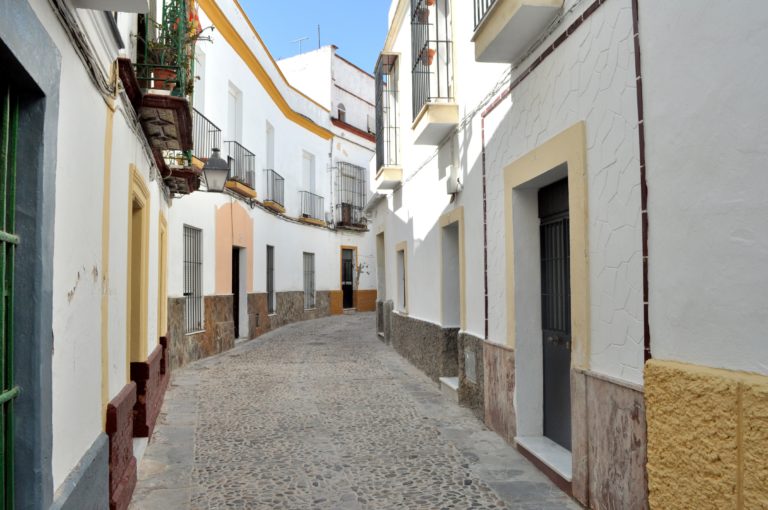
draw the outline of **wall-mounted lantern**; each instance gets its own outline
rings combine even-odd
[[[220,157],[220,150],[213,147],[211,156],[205,164],[202,170],[206,184],[207,191],[212,192],[222,192],[229,177],[230,171],[230,167],[229,163]]]

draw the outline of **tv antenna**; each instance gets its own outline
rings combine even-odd
[[[293,43],[298,43],[299,45],[299,54],[303,53],[302,52],[302,45],[303,41],[309,40],[309,37],[303,37],[294,40],[290,42]]]

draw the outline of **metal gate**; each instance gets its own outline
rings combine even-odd
[[[560,181],[539,191],[541,279],[543,355],[544,419],[544,435],[567,449],[571,449],[570,376],[571,346],[570,275],[569,258],[569,227],[567,181]]]
[[[3,291],[0,307],[0,375],[3,390],[0,394],[0,435],[2,443],[0,447],[0,485],[0,492],[2,508],[14,508],[14,480],[13,468],[14,458],[13,439],[14,435],[13,420],[13,401],[19,394],[19,387],[14,385],[13,362],[13,327],[14,252],[21,239],[15,234],[15,207],[16,143],[18,127],[18,98],[9,84],[0,79],[1,104],[0,109],[0,274],[2,279]]]

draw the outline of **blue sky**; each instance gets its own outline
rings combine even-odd
[[[275,59],[285,58],[299,53],[299,44],[290,42],[305,37],[310,38],[302,43],[303,51],[317,49],[317,25],[320,25],[322,46],[333,44],[339,47],[338,54],[367,71],[372,72],[378,55],[383,46],[387,29],[387,15],[391,0],[239,0],[241,4]]]

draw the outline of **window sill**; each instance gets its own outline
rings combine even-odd
[[[185,333],[184,336],[191,336],[200,334],[205,333],[206,330],[204,329],[199,329],[201,330],[197,330]]]

